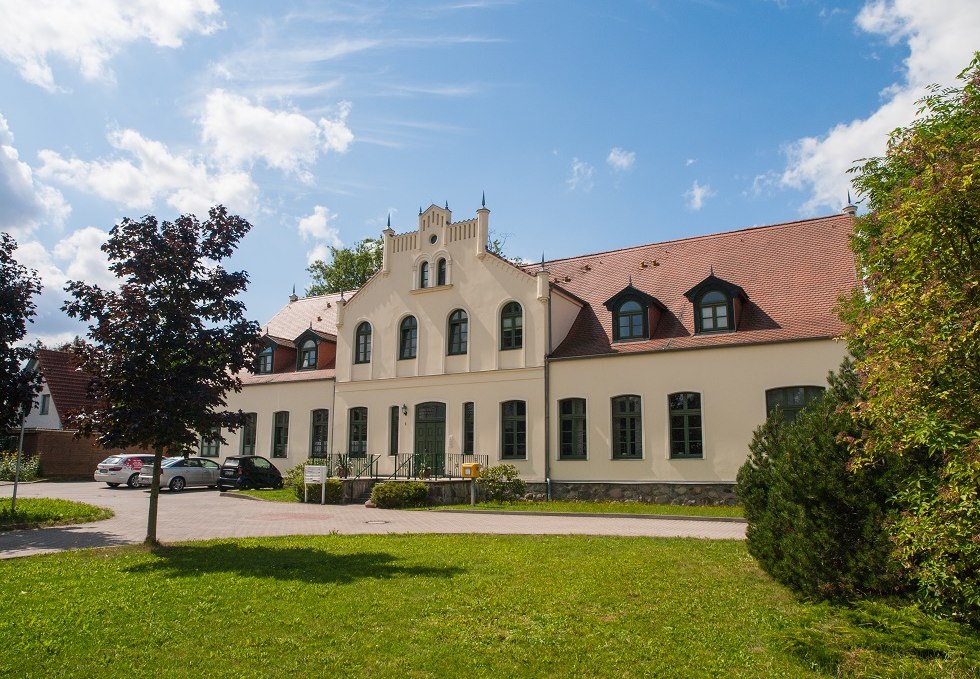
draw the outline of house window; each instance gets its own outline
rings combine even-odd
[[[427,288],[429,285],[429,265],[427,262],[423,262],[420,266],[419,271],[419,288]]]
[[[468,318],[466,312],[458,308],[450,314],[448,325],[448,355],[455,355],[467,353],[468,333]]]
[[[212,427],[209,432],[202,435],[199,450],[199,454],[203,457],[217,457],[219,453],[219,448],[220,444],[219,437],[219,431],[218,427]]]
[[[637,459],[642,457],[642,428],[641,397],[636,395],[625,395],[612,398],[613,459]]]
[[[241,445],[240,454],[250,456],[255,454],[255,449],[257,422],[257,413],[245,413],[242,429]]]
[[[463,405],[463,412],[462,451],[462,455],[473,455],[475,450],[474,446],[475,438],[475,406],[474,402],[465,402]]]
[[[316,368],[317,360],[317,343],[312,339],[307,339],[302,344],[300,350],[299,362],[298,369],[303,370],[312,369]]]
[[[279,411],[274,414],[272,458],[285,458],[287,455],[288,435],[289,411]]]
[[[412,316],[408,316],[400,323],[399,359],[412,359],[416,358],[417,352],[417,334],[418,330],[416,317]]]
[[[730,330],[729,299],[725,294],[717,290],[712,290],[702,297],[698,306],[698,316],[700,320],[700,331],[705,333],[726,331]]]
[[[526,459],[526,402],[517,400],[513,400],[501,403],[501,459]]]
[[[399,431],[399,406],[393,404],[389,411],[389,455],[394,456],[398,455]]]
[[[559,401],[559,459],[584,459],[587,453],[586,442],[586,400],[581,398],[570,398]]]
[[[327,409],[316,409],[311,411],[311,432],[310,457],[317,458],[326,457],[328,450],[328,434],[329,412]]]
[[[440,258],[437,263],[437,285],[442,286],[447,284],[447,264],[446,259]]]
[[[365,321],[358,325],[355,334],[355,363],[369,363],[371,359],[372,329],[369,323]]]
[[[368,411],[366,407],[357,407],[349,409],[348,446],[348,456],[356,458],[362,458],[366,457],[367,451],[367,423]]]
[[[45,394],[41,396],[40,407],[40,415],[48,415],[50,408],[50,394]]]
[[[516,302],[510,302],[504,306],[501,312],[500,325],[501,342],[500,346],[501,350],[518,349],[522,347],[523,335],[523,318],[521,305]]]
[[[798,386],[770,389],[766,391],[767,416],[778,407],[786,424],[794,422],[799,412],[812,402],[821,398],[825,388],[817,386]]]
[[[272,346],[267,346],[257,355],[256,366],[256,374],[267,374],[273,372],[273,354],[274,350]]]
[[[615,340],[620,341],[624,340],[647,339],[646,316],[643,306],[635,300],[631,299],[623,302],[618,308],[614,316],[614,322]]]
[[[681,392],[668,395],[670,423],[670,452],[671,458],[703,458],[701,399],[700,394],[695,392]]]

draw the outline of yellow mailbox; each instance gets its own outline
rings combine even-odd
[[[461,474],[464,479],[474,479],[480,476],[480,463],[463,463],[461,466]]]

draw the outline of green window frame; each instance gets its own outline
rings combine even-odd
[[[317,343],[312,339],[307,339],[302,343],[299,354],[298,370],[306,370],[315,369],[317,364]]]
[[[274,361],[274,348],[271,346],[267,346],[257,355],[255,372],[258,374],[267,374],[272,373]]]
[[[360,364],[368,363],[371,361],[372,345],[372,329],[370,323],[364,321],[358,325],[355,334],[355,363]]]
[[[642,401],[640,395],[623,395],[611,398],[613,459],[642,459]]]
[[[437,286],[443,286],[447,284],[447,263],[445,258],[440,258],[437,263]]]
[[[523,348],[523,311],[521,306],[517,301],[512,301],[505,305],[501,311],[500,318],[500,346],[501,350],[510,350]]]
[[[558,401],[559,421],[559,459],[585,459],[587,455],[587,448],[586,427],[587,423],[586,412],[586,401],[582,398],[569,398]]]
[[[395,456],[398,454],[399,442],[399,406],[394,405],[389,408],[389,456]]]
[[[349,410],[348,443],[348,456],[352,458],[365,458],[367,454],[368,430],[368,409],[365,407],[354,407]]]
[[[702,405],[700,392],[678,392],[668,395],[670,442],[670,458],[675,459],[703,459]]]
[[[526,459],[527,454],[526,433],[526,402],[521,400],[509,400],[501,403],[501,459]]]
[[[311,411],[311,430],[310,453],[310,458],[319,458],[326,457],[328,453],[329,434],[329,410],[325,409],[315,409]]]
[[[613,324],[615,341],[622,341],[642,339],[648,339],[647,324],[647,314],[646,309],[637,299],[627,299],[620,305],[616,311]]]
[[[473,455],[475,448],[475,402],[464,402],[462,408],[463,408],[462,419],[463,426],[462,437],[462,453],[465,455]]]
[[[220,448],[219,431],[219,427],[212,427],[208,434],[202,434],[200,442],[199,451],[200,456],[205,457],[218,457]]]
[[[461,309],[457,309],[450,313],[448,320],[448,342],[447,351],[448,355],[459,355],[466,354],[468,349],[468,317],[465,311]]]
[[[257,413],[252,412],[245,413],[243,422],[240,448],[240,454],[247,456],[255,455],[255,451],[257,424]]]
[[[422,262],[419,269],[419,288],[425,288],[429,287],[429,266],[428,262]]]
[[[400,322],[399,341],[399,360],[408,360],[417,358],[417,348],[418,326],[417,319],[413,316],[408,316]]]
[[[781,412],[782,418],[785,423],[791,423],[795,421],[798,413],[811,403],[820,399],[825,392],[825,388],[818,386],[794,386],[775,388],[766,390],[766,397],[767,417],[778,407]]]
[[[729,297],[719,290],[711,290],[702,296],[698,305],[699,333],[727,332],[731,330],[731,303]]]
[[[276,411],[273,416],[272,458],[287,458],[288,448],[289,411]]]

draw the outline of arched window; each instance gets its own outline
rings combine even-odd
[[[369,363],[371,359],[372,329],[369,323],[365,321],[358,325],[355,334],[355,363]]]
[[[451,355],[466,354],[468,345],[468,318],[466,312],[458,308],[450,314],[448,324],[448,346],[447,353]]]
[[[429,266],[428,262],[423,262],[419,268],[419,288],[427,288],[429,285]]]
[[[442,286],[447,284],[447,264],[446,259],[440,258],[437,263],[437,285]]]
[[[612,398],[613,459],[634,459],[642,457],[642,423],[641,398],[637,395],[625,395]]]
[[[500,346],[501,350],[518,349],[522,347],[523,337],[523,317],[521,305],[516,302],[510,302],[504,306],[501,312],[500,323]]]
[[[413,316],[408,316],[400,323],[399,352],[399,359],[412,359],[416,358],[417,352],[417,335],[418,327],[416,318]]]
[[[302,344],[300,349],[298,369],[303,370],[316,368],[317,360],[317,343],[312,339],[307,339]]]
[[[256,374],[265,374],[272,373],[273,369],[274,348],[271,346],[266,346],[258,355],[256,361]]]
[[[701,395],[695,392],[681,392],[668,395],[670,430],[670,452],[671,458],[703,458]]]
[[[719,290],[711,290],[701,297],[699,304],[700,332],[709,332],[727,331],[731,329],[729,310],[729,298]]]
[[[643,306],[635,300],[631,299],[621,304],[615,314],[614,320],[615,340],[647,339],[646,320]]]

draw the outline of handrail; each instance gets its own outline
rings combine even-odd
[[[428,453],[399,453],[395,458],[395,470],[386,478],[390,479],[405,478],[462,478],[462,463],[478,463],[485,468],[489,462],[489,455]]]

